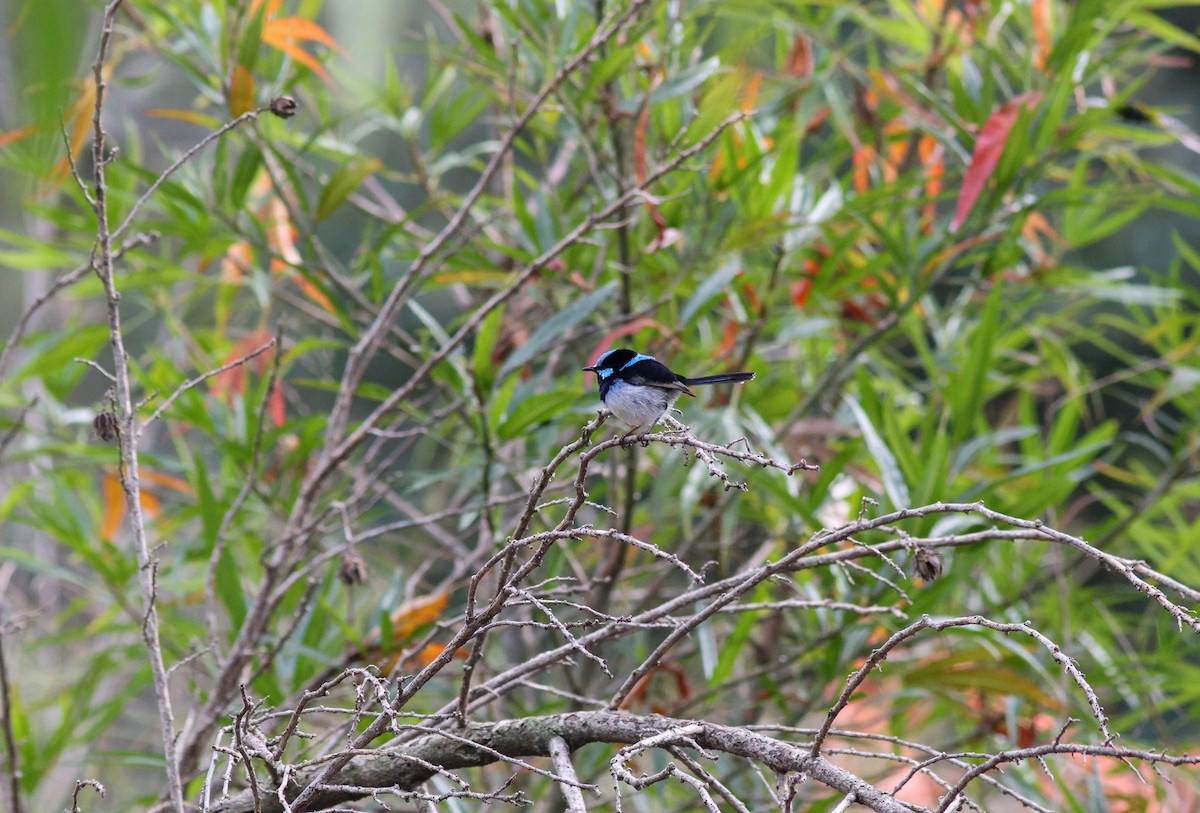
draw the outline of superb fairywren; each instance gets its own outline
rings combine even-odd
[[[690,378],[677,374],[653,357],[622,347],[605,352],[594,365],[582,369],[596,373],[601,400],[616,417],[633,427],[628,434],[641,427],[649,428],[660,421],[681,394],[694,395],[689,386],[746,381],[755,378],[754,372],[737,372]]]

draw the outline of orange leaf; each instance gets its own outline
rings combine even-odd
[[[281,427],[285,423],[286,417],[286,409],[281,380],[276,380],[272,389],[268,396],[267,413],[272,420],[276,427]]]
[[[270,17],[277,13],[282,4],[282,0],[269,0],[265,16]],[[251,0],[250,13],[254,15],[262,5],[263,0]]]
[[[648,121],[649,105],[644,105],[639,117],[635,128],[633,145],[635,177],[639,186],[644,185],[646,174],[646,153],[645,149],[647,125]]]
[[[1040,71],[1045,69],[1048,56],[1052,50],[1051,35],[1050,31],[1051,23],[1050,17],[1051,13],[1049,0],[1031,0],[1030,10],[1032,27],[1037,47],[1034,54],[1034,64]]]
[[[125,513],[127,504],[124,490],[117,477],[109,473],[105,473],[102,477],[102,501],[104,509],[100,532],[101,538],[111,541],[120,525]]]
[[[797,33],[794,38],[792,47],[784,63],[784,73],[800,78],[809,78],[813,71],[813,58],[811,41],[805,34]]]
[[[621,710],[627,710],[635,704],[644,702],[649,704],[655,713],[666,713],[666,709],[659,704],[652,702],[648,696],[648,691],[653,678],[660,673],[665,672],[674,677],[674,684],[675,694],[679,700],[685,701],[691,698],[692,692],[686,673],[681,667],[674,663],[667,662],[658,664],[636,682],[620,705]]]
[[[743,92],[741,106],[742,111],[747,112],[753,111],[756,103],[758,93],[761,86],[762,78],[761,72],[755,71]]]
[[[319,25],[311,20],[295,16],[270,21],[265,27],[262,41],[270,43],[270,38],[277,37],[281,39],[318,42],[336,50],[340,50],[335,40]]]
[[[440,617],[448,602],[449,594],[444,592],[412,599],[403,603],[390,614],[393,638],[395,642],[403,642],[412,636],[418,629],[435,621]]]
[[[427,666],[441,656],[446,648],[445,644],[429,643],[414,655],[406,659],[405,663],[406,669],[418,669]],[[455,650],[453,657],[460,659],[466,658],[469,653],[464,647]]]
[[[853,171],[853,182],[855,190],[860,194],[867,191],[870,185],[870,169],[876,154],[874,147],[868,144],[864,144],[855,150],[852,157]]]
[[[231,114],[236,117],[254,109],[255,85],[254,79],[250,71],[240,64],[235,64],[231,75],[228,101]]]
[[[317,41],[336,48],[336,42],[315,23],[298,17],[289,17],[269,22],[263,28],[262,41],[292,57],[295,61],[307,66],[323,78],[327,83],[332,84],[333,80],[324,67],[318,60],[298,45],[296,41]]]
[[[64,120],[64,125],[68,130],[68,147],[71,158],[63,157],[55,165],[49,177],[52,183],[56,184],[68,176],[71,170],[71,160],[77,160],[84,146],[88,141],[92,131],[92,117],[96,92],[94,83],[89,83],[71,106]]]
[[[936,200],[942,189],[942,180],[944,173],[944,165],[943,148],[940,142],[932,136],[925,135],[918,141],[918,154],[926,171],[925,197],[927,202],[924,207],[921,219],[921,228],[924,233],[929,233],[936,218]]]
[[[330,313],[335,313],[335,309],[333,303],[317,285],[299,273],[292,273],[288,275],[306,296],[325,310]]]
[[[225,399],[228,403],[227,393],[241,394],[245,391],[248,378],[247,364],[241,364],[214,375],[209,380],[209,390],[214,396]],[[239,340],[223,359],[222,364],[227,364],[247,355],[271,340],[271,334],[264,328],[258,328]],[[273,356],[274,349],[268,349],[249,362],[258,374],[265,372]]]
[[[145,490],[139,490],[139,501],[145,516],[149,518],[157,517],[161,510],[161,501],[153,494]]]
[[[119,528],[128,506],[124,489],[118,477],[111,470],[102,474],[101,488],[102,502],[104,507],[100,530],[100,537],[111,542]],[[142,482],[165,486],[189,495],[195,492],[187,482],[173,476],[143,468],[138,472]],[[139,502],[146,517],[151,518],[158,516],[161,512],[161,501],[157,496],[143,488],[139,492]]]
[[[722,356],[731,352],[738,344],[737,340],[739,331],[739,326],[735,320],[726,320],[723,330],[722,340],[718,346],[717,355]]]
[[[966,219],[998,163],[1012,129],[1023,109],[1027,106],[1036,105],[1042,96],[1040,92],[1032,91],[1017,96],[1000,106],[989,118],[977,138],[971,160],[964,177],[956,208],[955,215],[950,227],[951,232],[957,231]]]
[[[296,246],[297,229],[291,219],[287,207],[281,199],[272,196],[260,212],[265,221],[264,225],[267,235],[268,246],[278,253],[287,264],[300,265],[302,258]]]
[[[232,244],[222,258],[220,266],[220,282],[232,284],[240,283],[245,275],[250,269],[254,259],[253,249],[248,241],[242,241]]]
[[[10,131],[6,133],[0,133],[0,147],[3,147],[34,134],[40,129],[37,125],[30,125],[25,127]]]

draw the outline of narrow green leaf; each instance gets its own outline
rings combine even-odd
[[[261,3],[255,13],[250,16],[247,27],[242,31],[238,49],[237,64],[252,72],[258,55],[262,38],[262,34],[268,3]]]
[[[202,534],[204,539],[206,551],[211,551],[216,542],[223,513],[213,492],[202,455],[198,451],[193,454],[198,503],[202,526]]]
[[[526,343],[516,350],[502,365],[499,375],[504,376],[533,359],[538,353],[571,328],[593,315],[599,306],[610,299],[616,288],[616,282],[610,282],[590,294],[578,299],[550,318],[537,328]]]
[[[537,393],[525,399],[510,410],[501,420],[498,430],[500,440],[510,440],[522,435],[531,427],[543,422],[551,420],[561,414],[579,398],[577,390],[558,390],[547,393]]]
[[[236,628],[240,626],[246,615],[246,604],[240,569],[226,545],[220,551],[214,576],[216,592],[228,615],[232,626]]]
[[[498,336],[504,320],[505,307],[501,306],[494,309],[484,320],[477,331],[472,353],[472,365],[479,389],[483,392],[489,392],[495,376],[495,365],[492,358]]]
[[[1195,53],[1200,53],[1200,39],[1169,22],[1161,16],[1139,9],[1127,12],[1123,19],[1126,23],[1149,33],[1168,43]]]
[[[911,505],[909,490],[895,458],[861,406],[852,396],[847,395],[844,400],[851,411],[863,435],[868,450],[879,469],[886,494],[893,504],[893,508],[903,508]]]
[[[318,221],[326,218],[344,202],[358,187],[368,177],[382,168],[382,162],[375,158],[362,158],[349,161],[335,171],[322,191],[317,204],[315,216]]]
[[[690,93],[701,85],[720,68],[721,64],[719,57],[711,57],[686,70],[672,76],[655,88],[650,97],[650,103],[654,104]],[[641,99],[635,97],[626,102],[633,111],[641,105]]]
[[[729,284],[741,269],[741,258],[735,256],[727,261],[706,278],[694,292],[682,309],[680,315],[680,321],[685,325],[689,324],[694,316],[716,296],[724,294]]]
[[[985,380],[991,368],[991,359],[999,324],[999,310],[1002,299],[1003,284],[995,284],[987,297],[980,319],[972,336],[969,353],[962,361],[962,367],[956,382],[948,389],[953,408],[952,438],[954,447],[960,445],[976,427],[976,418],[981,418],[983,409],[982,394]]]

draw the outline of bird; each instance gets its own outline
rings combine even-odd
[[[626,348],[614,348],[601,355],[593,365],[582,369],[596,374],[600,397],[605,406],[619,419],[632,427],[626,437],[641,428],[649,429],[659,422],[681,394],[696,397],[689,387],[719,383],[748,381],[756,377],[754,372],[736,372],[689,378],[676,373],[652,356]]]

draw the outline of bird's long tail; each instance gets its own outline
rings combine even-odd
[[[755,377],[755,373],[751,372],[737,372],[735,373],[728,373],[684,379],[685,383],[690,386],[732,382],[741,382],[750,380]]]

